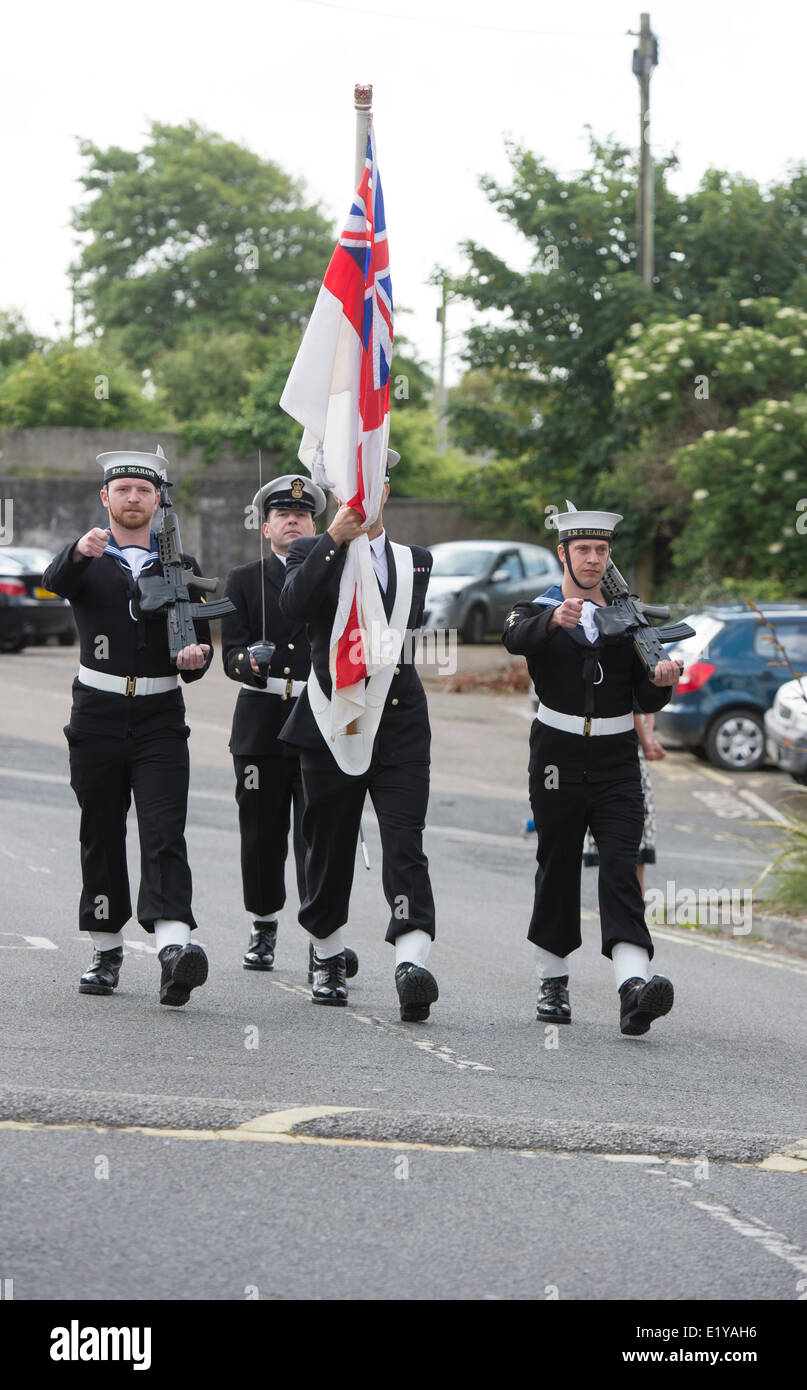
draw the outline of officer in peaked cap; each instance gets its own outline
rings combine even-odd
[[[620,514],[598,511],[578,511],[567,501],[568,510],[550,518],[559,535],[558,555],[564,567],[563,581],[528,603],[518,603],[508,616],[502,640],[510,653],[524,655],[540,702],[530,737],[529,789],[538,841],[534,906],[527,938],[535,945],[541,982],[537,1013],[539,1020],[563,1025],[571,1022],[568,988],[570,953],[580,946],[580,884],[583,840],[590,827],[600,851],[599,893],[602,953],[612,959],[620,998],[620,1026],[623,1034],[645,1034],[653,1020],[669,1012],[674,999],[671,981],[648,971],[654,948],[645,920],[644,903],[634,869],[645,818],[633,711],[656,712],[668,702],[680,671],[674,661],[659,662],[651,682],[628,637],[624,643],[603,644],[595,620],[596,606],[606,604],[600,588]]]
[[[166,460],[160,445],[155,453],[123,451],[100,454],[97,460],[103,470],[102,502],[109,514],[108,528],[95,527],[65,546],[42,577],[48,588],[71,601],[82,650],[69,723],[65,730],[70,752],[71,783],[81,809],[81,860],[83,884],[79,924],[96,948],[91,968],[80,978],[79,991],[88,994],[111,994],[116,987],[123,958],[123,929],[131,914],[126,854],[126,814],[133,795],[137,812],[141,855],[141,878],[136,915],[144,929],[155,937],[161,966],[160,1003],[181,1006],[207,977],[207,959],[201,947],[192,943],[191,879],[184,836],[189,776],[188,730],[179,682],[196,682],[208,668],[213,654],[207,622],[195,622],[199,642],[181,650],[174,665],[170,658],[165,614],[141,614],[137,578],[163,572],[152,522],[166,474]],[[205,594],[189,585],[191,599],[203,602]],[[201,575],[196,559],[185,555],[185,564]]]
[[[289,473],[264,484],[247,510],[248,522],[262,526],[265,556],[230,570],[224,588],[236,611],[222,619],[222,657],[227,675],[241,686],[235,706],[229,747],[234,763],[241,844],[243,903],[251,921],[251,937],[242,964],[248,971],[273,969],[280,912],[286,903],[285,872],[291,819],[299,901],[305,897],[305,849],[301,831],[303,802],[298,755],[278,742],[278,736],[305,685],[310,669],[310,650],[304,623],[289,620],[280,610],[279,597],[284,581],[287,550],[294,540],[316,535],[315,518],[325,510],[326,498],[322,489],[308,478]],[[264,639],[275,647],[268,667],[262,672],[250,647]],[[352,974],[359,963],[351,951]]]

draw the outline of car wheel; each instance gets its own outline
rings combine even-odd
[[[76,635],[75,630],[71,632],[62,632],[58,633],[58,644],[61,646],[71,646],[75,644],[76,640]]]
[[[23,639],[18,639],[12,642],[3,644],[0,648],[0,653],[17,653],[23,651],[26,645],[26,641]]]
[[[756,712],[746,709],[731,709],[717,717],[708,730],[705,743],[707,756],[714,765],[730,771],[751,771],[760,767],[765,757],[765,736],[762,718]]]
[[[483,641],[485,633],[485,611],[480,605],[476,605],[468,612],[462,632],[463,642],[470,644],[479,644]]]

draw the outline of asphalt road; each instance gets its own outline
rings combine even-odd
[[[75,653],[50,647],[0,659],[0,1025],[1,1279],[13,1279],[14,1299],[656,1299],[799,1300],[807,1289],[807,1102],[804,1073],[806,959],[755,942],[753,936],[660,927],[654,965],[676,984],[675,1010],[640,1040],[621,1037],[612,968],[599,954],[595,870],[583,878],[584,943],[571,980],[573,1025],[549,1031],[534,1020],[536,981],[526,940],[536,840],[525,836],[528,698],[429,691],[434,737],[433,790],[426,838],[438,910],[438,940],[431,961],[442,995],[426,1025],[401,1025],[385,928],[377,829],[366,815],[371,873],[358,861],[348,937],[362,962],[345,1011],[313,1007],[305,980],[306,946],[291,888],[272,975],[241,970],[249,923],[240,905],[237,832],[227,734],[235,690],[218,668],[187,694],[193,767],[188,836],[199,938],[211,957],[210,980],[181,1011],[158,1006],[158,965],[146,933],[130,922],[120,988],[109,998],[82,997],[75,988],[90,953],[77,931],[78,811],[68,784],[64,737]],[[751,823],[787,797],[791,785],[778,771],[731,777],[680,753],[653,768],[659,818],[659,859],[647,882],[668,891],[746,887],[771,857],[775,833]],[[132,814],[129,845],[132,882],[137,883],[137,836]]]

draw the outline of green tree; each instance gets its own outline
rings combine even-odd
[[[192,421],[211,414],[228,415],[238,412],[239,402],[249,392],[251,376],[264,366],[273,346],[269,341],[248,333],[234,333],[188,330],[179,346],[164,352],[154,358],[150,369],[155,386],[162,390],[175,418],[180,421]]]
[[[0,311],[0,372],[4,371],[17,362],[44,345],[28,328],[21,314],[13,309]]]
[[[706,431],[697,442],[683,447],[673,456],[672,465],[693,500],[686,526],[672,544],[676,574],[685,592],[702,595],[710,590],[741,595],[754,585],[753,597],[807,597],[807,480],[803,466],[807,447],[807,398],[800,396],[791,401],[763,399],[739,411],[736,424],[721,431]],[[764,595],[756,586],[766,583]]]
[[[67,342],[57,342],[44,351],[36,351],[17,363],[0,382],[0,424],[6,428],[28,428],[66,425],[93,428],[159,428],[171,422],[159,396],[150,401],[143,395],[142,382],[130,368],[97,347],[77,347]]]
[[[612,482],[627,519],[620,532],[635,548],[642,538],[659,546],[663,559],[674,558],[677,579],[693,594],[714,582],[722,567],[735,580],[772,580],[779,568],[791,578],[803,572],[806,555],[795,528],[800,460],[804,449],[804,418],[797,401],[807,385],[807,311],[771,298],[739,300],[735,310],[749,321],[732,326],[727,320],[707,328],[702,315],[631,327],[627,339],[608,357],[620,411],[637,438],[616,461]]]
[[[466,357],[473,377],[468,389],[454,394],[451,408],[458,439],[466,446],[509,460],[513,505],[520,508],[526,495],[559,505],[564,498],[623,505],[613,490],[613,462],[628,449],[637,429],[618,406],[607,357],[626,337],[631,324],[701,313],[705,327],[739,323],[741,298],[774,296],[799,305],[807,295],[803,250],[807,219],[807,170],[798,167],[787,182],[765,191],[752,182],[710,170],[694,194],[678,198],[667,185],[674,159],[659,160],[655,169],[656,274],[652,290],[636,274],[635,197],[636,157],[624,147],[591,139],[591,166],[573,178],[563,179],[533,153],[511,145],[512,180],[505,187],[483,178],[482,185],[496,209],[521,233],[532,255],[526,272],[517,271],[476,242],[465,245],[471,268],[457,287],[485,316],[469,331]],[[493,388],[486,400],[484,382]]]
[[[303,188],[277,165],[196,124],[168,125],[154,122],[142,151],[127,151],[115,146],[104,150],[86,139],[79,144],[89,166],[81,181],[91,199],[75,212],[74,227],[86,240],[78,263],[77,295],[94,330],[116,330],[126,355],[138,366],[147,366],[162,350],[180,345],[187,327],[272,337],[289,324],[300,324],[309,314],[333,248],[333,229],[315,205],[305,202]]]

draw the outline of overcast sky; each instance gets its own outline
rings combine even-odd
[[[432,365],[438,356],[437,291],[426,283],[436,263],[456,272],[463,266],[457,244],[470,237],[523,265],[525,252],[477,188],[483,171],[506,180],[505,135],[527,144],[566,175],[586,164],[586,126],[634,145],[638,137],[638,87],[630,67],[640,9],[616,0],[567,0],[562,6],[535,0],[358,0],[345,6],[325,0],[238,0],[230,5],[203,0],[141,0],[134,5],[92,0],[6,6],[2,26],[3,65],[0,98],[4,206],[0,266],[0,308],[17,307],[37,333],[66,332],[70,309],[66,271],[72,254],[71,209],[81,196],[76,136],[133,149],[141,147],[149,121],[198,122],[276,161],[306,182],[309,194],[341,223],[353,192],[354,81],[372,81],[378,154],[387,210],[393,289],[401,328]],[[692,189],[711,164],[766,182],[785,176],[789,165],[805,158],[804,71],[807,9],[801,0],[654,0],[648,12],[660,43],[660,63],[652,79],[653,145],[680,155],[677,189]],[[450,328],[461,329],[464,311],[456,307]]]

